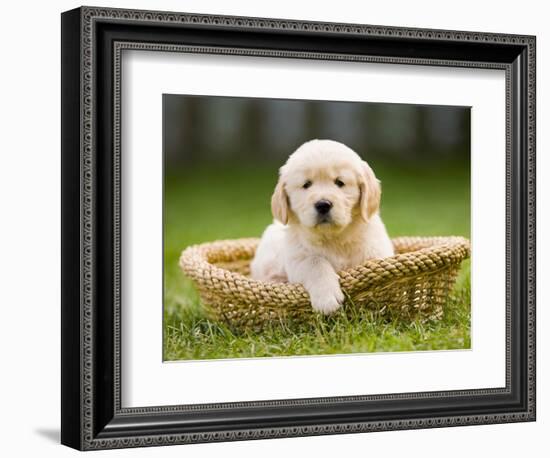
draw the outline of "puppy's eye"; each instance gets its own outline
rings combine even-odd
[[[336,179],[335,182],[336,185],[341,188],[341,187],[345,186],[345,183],[339,179]]]
[[[312,183],[310,180],[308,180],[302,185],[303,189],[309,189],[307,188],[311,187]]]

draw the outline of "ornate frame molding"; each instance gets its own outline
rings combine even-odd
[[[66,178],[79,181],[79,215],[72,215],[79,227],[79,312],[69,320],[79,323],[79,363],[77,368],[79,375],[79,425],[65,435],[64,443],[82,449],[96,449],[329,434],[525,421],[534,420],[535,416],[535,104],[535,38],[530,36],[314,22],[274,19],[235,17],[85,7],[72,12],[71,21],[78,21],[79,48],[80,134],[79,177]],[[310,36],[322,34],[348,36],[419,40],[420,42],[477,43],[522,49],[521,59],[528,60],[522,84],[526,84],[525,112],[527,128],[525,133],[526,157],[524,176],[526,183],[526,276],[525,280],[526,314],[526,401],[524,410],[514,412],[468,415],[446,415],[378,421],[336,422],[315,425],[247,428],[238,428],[216,431],[129,435],[122,429],[103,435],[95,410],[98,402],[96,348],[97,330],[96,261],[98,186],[95,158],[97,131],[97,27],[99,23],[115,25],[166,25],[200,27],[248,32],[264,31],[289,32]],[[308,406],[326,403],[383,400],[439,398],[445,397],[510,394],[512,381],[511,364],[512,303],[510,280],[512,273],[511,252],[512,214],[511,175],[517,167],[513,163],[513,145],[512,124],[516,115],[512,110],[517,90],[511,83],[517,69],[511,62],[490,62],[462,59],[418,58],[312,51],[300,51],[208,45],[183,45],[114,39],[113,55],[113,165],[113,250],[114,274],[112,290],[114,301],[114,371],[113,378],[114,416],[120,418],[143,415],[154,416],[189,412],[282,406]],[[507,358],[506,388],[452,392],[414,393],[391,395],[268,401],[261,402],[122,409],[120,402],[120,124],[121,55],[125,49],[141,50],[300,58],[304,59],[341,60],[397,64],[452,66],[501,69],[506,71],[507,149]],[[74,384],[75,374],[66,379]]]

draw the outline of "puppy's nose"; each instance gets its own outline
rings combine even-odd
[[[314,206],[318,213],[322,215],[326,215],[329,212],[333,205],[331,201],[325,200],[318,200],[314,205]]]

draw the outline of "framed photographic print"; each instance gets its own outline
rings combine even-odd
[[[528,421],[535,420],[535,37],[529,36],[82,7],[62,14],[62,444],[83,450]]]

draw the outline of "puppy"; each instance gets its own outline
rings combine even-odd
[[[360,264],[369,259],[388,257],[394,255],[393,246],[378,212],[381,194],[381,187],[371,168],[353,150],[341,143],[329,140],[311,140],[298,148],[280,169],[279,178],[271,200],[272,213],[275,220],[264,232],[251,265],[251,278],[269,282],[282,282],[301,283],[309,294],[313,308],[321,313],[329,314],[340,308],[344,300],[337,272]]]

